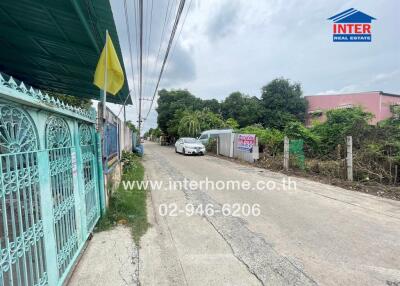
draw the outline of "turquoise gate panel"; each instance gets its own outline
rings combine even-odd
[[[100,216],[100,202],[104,201],[104,195],[101,191],[103,183],[99,170],[101,170],[98,135],[95,131],[95,113],[71,107],[32,88],[28,88],[22,83],[17,84],[11,76],[7,82],[0,73],[0,285],[23,286],[62,285]]]
[[[95,166],[97,158],[96,157],[95,141],[93,128],[86,124],[81,124],[79,128],[80,139],[79,141],[81,149],[82,162],[83,168],[84,190],[85,197],[86,213],[86,220],[87,230],[90,231],[92,230],[96,222],[100,216],[100,208],[99,199],[97,195],[98,186],[97,183],[97,175]]]
[[[30,117],[25,111],[14,106],[0,104],[0,207],[1,220],[0,225],[0,283],[7,285],[45,285],[47,281],[44,252],[44,237],[40,201],[37,151],[39,146],[37,133]]]
[[[52,116],[48,118],[46,125],[46,147],[49,151],[50,176],[51,180],[51,190],[53,201],[54,225],[56,237],[57,253],[57,264],[59,271],[59,276],[62,276],[69,265],[75,254],[78,249],[78,237],[76,215],[74,189],[72,171],[71,149],[72,141],[68,125],[63,119],[57,116]]]

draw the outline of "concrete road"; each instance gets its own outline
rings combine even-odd
[[[210,156],[195,157],[176,154],[172,148],[146,143],[144,161],[148,180],[163,182],[163,187],[153,185],[149,198],[149,215],[152,226],[141,241],[139,277],[142,285],[372,285],[400,285],[400,202],[388,200],[327,185],[300,178],[292,178],[291,185],[287,184],[289,178],[281,174],[247,166]],[[219,184],[212,189],[211,184],[200,183],[206,179],[210,181],[247,181],[252,187],[242,186],[237,189]],[[195,181],[198,186],[181,183],[168,183],[172,181],[183,181]],[[208,206],[208,213],[200,211]],[[270,190],[261,187],[268,184]]]

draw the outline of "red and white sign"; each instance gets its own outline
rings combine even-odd
[[[250,152],[250,154],[253,150],[253,148],[256,143],[256,135],[254,134],[239,134],[238,136],[237,149],[241,150],[242,151]]]

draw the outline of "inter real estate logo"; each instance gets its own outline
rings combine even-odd
[[[376,20],[375,18],[353,8],[351,8],[333,16],[327,19],[333,21],[333,42],[371,42],[372,37],[371,33],[372,27],[372,20]]]

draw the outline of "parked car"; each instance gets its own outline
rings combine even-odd
[[[181,153],[185,155],[190,154],[204,155],[206,151],[204,145],[196,139],[195,138],[191,138],[185,137],[186,138],[181,138],[176,141],[175,146],[175,152],[177,153]]]
[[[211,138],[216,138],[221,134],[232,133],[233,131],[233,129],[219,129],[221,130],[216,129],[214,130],[209,130],[202,132],[199,138],[198,139],[202,144],[206,145]]]

